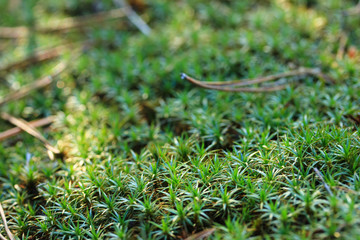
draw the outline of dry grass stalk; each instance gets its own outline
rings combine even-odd
[[[29,125],[35,128],[45,126],[50,124],[54,122],[55,118],[55,116],[50,116],[48,117],[36,120],[29,122]],[[0,141],[2,141],[14,136],[22,132],[22,129],[18,127],[16,127],[11,129],[10,129],[0,133]]]
[[[4,226],[6,232],[8,237],[9,237],[10,240],[14,240],[14,238],[9,228],[8,227],[7,222],[3,208],[0,202],[0,213]],[[6,239],[5,237],[0,234],[1,239]]]
[[[334,80],[330,77],[324,74],[317,69],[300,68],[300,69],[287,72],[283,73],[260,77],[253,79],[246,79],[233,81],[223,82],[212,82],[200,81],[188,76],[185,73],[181,74],[181,78],[187,80],[195,85],[208,89],[232,92],[254,92],[252,93],[261,92],[269,92],[276,91],[284,89],[287,85],[283,84],[281,85],[277,85],[269,87],[262,87],[252,88],[244,87],[240,88],[238,87],[262,83],[266,82],[273,81],[283,78],[293,77],[295,76],[312,75],[321,78],[330,83],[334,83]]]
[[[124,8],[120,8],[112,10],[98,13],[86,16],[78,17],[71,17],[60,20],[51,24],[51,26],[46,26],[36,28],[35,31],[39,33],[49,34],[50,33],[62,33],[70,31],[76,29],[80,29],[100,24],[105,21],[113,20],[125,17],[126,15]],[[17,27],[0,27],[0,38],[23,38],[27,37],[29,33],[29,28],[22,26]]]
[[[42,142],[46,148],[54,154],[57,155],[61,153],[60,150],[59,150],[51,145],[45,137],[35,128],[29,123],[22,119],[14,117],[4,112],[2,112],[0,116],[1,116],[1,118],[7,121],[8,121],[14,125],[38,139]]]

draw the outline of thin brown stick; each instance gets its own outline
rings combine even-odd
[[[14,91],[6,96],[2,99],[0,99],[0,107],[5,104],[12,101],[20,99],[26,96],[32,92],[32,91],[45,87],[49,85],[53,82],[55,77],[56,77],[65,70],[67,66],[68,65],[63,62],[58,63],[53,69],[52,74],[49,76],[44,77],[32,83],[26,85],[22,87],[18,90]]]
[[[71,17],[60,20],[51,24],[51,26],[46,26],[35,28],[36,32],[47,34],[52,33],[62,33],[70,31],[76,29],[81,29],[87,27],[91,27],[95,25],[98,25],[105,21],[113,20],[125,17],[126,15],[124,8],[113,9],[115,10],[106,11],[86,16],[78,17]],[[29,33],[29,28],[22,26],[16,27],[0,27],[0,38],[23,38],[27,37]]]
[[[14,240],[14,238],[9,228],[8,227],[7,222],[3,208],[0,202],[0,213],[4,226],[6,232],[10,240]],[[1,237],[5,239],[2,235]]]
[[[265,82],[277,80],[283,78],[306,75],[313,75],[322,78],[328,82],[334,83],[334,80],[330,77],[324,74],[317,69],[301,68],[299,68],[299,69],[277,74],[267,76],[263,76],[252,79],[247,79],[231,81],[221,82],[214,82],[202,81],[201,83],[209,85],[218,86],[245,86],[255,84],[263,83]]]
[[[29,123],[22,119],[14,117],[4,112],[3,111],[0,115],[2,119],[3,119],[22,129],[22,130],[26,132],[43,142],[44,146],[50,151],[55,154],[55,155],[60,154],[60,150],[59,150],[51,145],[45,137],[35,128],[29,124]]]
[[[237,88],[225,87],[217,85],[213,85],[205,84],[204,83],[186,75],[184,72],[181,76],[182,79],[185,79],[194,84],[203,88],[209,89],[216,90],[231,92],[249,92],[256,93],[267,92],[271,92],[280,90],[285,89],[287,85],[280,85],[272,87],[268,87],[250,88]]]
[[[40,50],[35,52],[31,55],[21,60],[7,65],[2,67],[0,67],[0,73],[5,73],[10,72],[17,69],[23,69],[33,64],[42,62],[53,59],[60,56],[60,55],[64,53],[65,50],[69,49],[69,47],[73,44],[67,44],[59,46],[43,50]]]
[[[36,120],[29,122],[29,125],[35,128],[45,126],[50,124],[54,122],[55,118],[55,116],[50,116],[48,117]],[[11,129],[10,129],[0,133],[0,141],[2,141],[14,136],[22,132],[22,129],[18,127],[16,127]]]

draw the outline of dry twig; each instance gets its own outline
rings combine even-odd
[[[27,122],[25,120],[14,117],[4,112],[2,112],[0,116],[3,119],[10,122],[11,123],[16,126],[43,142],[44,146],[50,151],[54,154],[56,155],[60,154],[60,150],[59,150],[51,145],[48,141],[37,129],[32,126]]]
[[[45,126],[50,124],[55,121],[55,116],[50,116],[48,117],[36,120],[29,122],[29,125],[35,128]],[[0,133],[0,141],[2,141],[14,136],[22,132],[22,129],[18,127],[16,127]]]
[[[278,74],[260,77],[253,79],[246,79],[238,81],[218,82],[213,82],[199,81],[193,78],[186,75],[185,73],[181,74],[181,78],[187,80],[192,83],[196,85],[204,88],[223,91],[234,92],[269,92],[281,90],[287,87],[285,84],[268,87],[248,88],[239,88],[239,86],[245,86],[267,82],[277,80],[283,78],[306,75],[313,75],[323,79],[328,82],[334,83],[334,80],[330,77],[324,74],[316,69],[300,68],[300,69]]]
[[[3,208],[0,202],[0,213],[4,226],[6,232],[8,237],[9,237],[10,240],[14,240],[14,238],[9,228],[8,227],[7,222]],[[0,234],[1,239],[7,239],[4,237]]]

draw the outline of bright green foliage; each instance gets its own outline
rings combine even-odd
[[[6,64],[24,56],[36,46],[49,47],[66,40],[75,42],[85,38],[96,41],[96,45],[72,63],[67,73],[61,75],[57,84],[2,107],[1,111],[30,120],[56,114],[57,120],[48,131],[41,130],[47,138],[64,152],[64,159],[49,160],[41,143],[25,133],[0,144],[0,200],[6,212],[11,230],[19,239],[179,239],[212,227],[216,229],[210,239],[356,239],[360,234],[360,132],[358,128],[360,108],[360,53],[348,55],[348,50],[360,45],[360,16],[345,16],[342,11],[355,5],[358,1],[344,0],[276,0],[258,1],[182,0],[178,1],[152,0],[141,15],[153,29],[151,36],[144,36],[125,19],[89,29],[85,34],[70,33],[65,36],[35,35],[18,43],[0,39],[0,64]],[[206,81],[224,81],[283,72],[299,66],[320,68],[337,81],[333,85],[311,76],[295,81],[285,90],[265,94],[216,92],[197,88],[179,78],[181,71]],[[9,12],[7,1],[0,1],[0,23],[7,26],[28,25],[33,21],[40,25],[52,19],[88,14],[113,8],[112,1],[54,1],[32,1]],[[56,60],[2,76],[0,97],[47,73],[56,64]],[[347,37],[343,59],[336,56],[344,33]],[[331,190],[330,194],[313,169],[318,168]],[[0,120],[0,131],[8,129],[12,125]],[[62,59],[72,59],[71,51]],[[6,233],[0,222],[0,233]]]

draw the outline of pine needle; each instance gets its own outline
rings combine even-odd
[[[64,53],[64,51],[68,49],[72,44],[65,44],[67,45],[63,45],[43,50],[40,50],[35,52],[31,55],[19,61],[0,67],[0,73],[5,73],[10,72],[14,70],[21,69],[23,69],[31,65],[53,59],[60,56],[60,55]]]
[[[7,222],[3,208],[0,202],[0,213],[4,226],[6,232],[10,240],[14,240],[14,238],[9,228],[8,227]],[[7,238],[3,237],[0,233],[0,235],[2,239],[6,239]]]
[[[84,42],[83,47],[74,51],[75,52],[71,60],[67,62],[63,61],[57,64],[52,70],[50,75],[41,78],[20,88],[20,89],[14,91],[2,98],[0,98],[0,107],[12,101],[20,99],[28,95],[32,92],[39,89],[43,88],[49,85],[54,82],[57,76],[59,75],[70,66],[70,64],[82,54],[83,50],[87,49],[88,47],[92,45],[90,42]]]
[[[4,97],[4,98],[0,99],[0,107],[3,105],[8,103],[12,101],[20,99],[28,95],[33,91],[47,86],[51,84],[54,80],[55,76],[56,77],[65,70],[67,66],[68,65],[63,62],[61,62],[55,66],[52,71],[52,73],[50,76],[46,76],[35,81],[22,87],[18,90],[12,92]]]
[[[29,122],[29,125],[35,128],[45,126],[50,124],[55,121],[55,116],[50,116],[48,117],[36,120]],[[11,129],[10,129],[0,133],[0,141],[2,141],[14,136],[22,132],[22,129],[18,127],[16,127]]]
[[[330,195],[331,196],[333,196],[333,194],[328,184],[326,183],[319,170],[318,170],[315,166],[314,171],[318,177],[319,177],[325,188],[328,192]]]
[[[190,236],[185,239],[186,240],[201,240],[210,236],[215,230],[215,228],[209,228],[211,229],[206,229],[200,232]]]
[[[216,82],[200,81],[188,76],[184,73],[181,74],[181,78],[186,80],[198,86],[209,89],[232,92],[254,92],[252,93],[261,92],[269,92],[276,91],[284,89],[287,85],[283,84],[279,85],[275,85],[270,87],[244,88],[239,88],[239,86],[245,86],[273,81],[278,80],[282,78],[287,78],[291,77],[307,75],[312,75],[323,79],[327,82],[332,83],[336,82],[329,76],[328,76],[317,69],[299,68],[299,69],[283,73],[266,76],[262,76],[257,78],[223,82]]]
[[[128,19],[145,35],[149,35],[151,33],[151,29],[146,23],[131,7],[125,0],[114,0],[115,5],[118,7],[122,7],[124,10]]]
[[[72,30],[85,28],[95,26],[93,25],[98,25],[106,21],[114,20],[125,17],[126,15],[124,8],[115,9],[85,16],[79,17],[71,17],[60,20],[51,24],[51,26],[41,26],[35,29],[36,32],[46,34],[63,33],[68,32]],[[29,28],[22,26],[16,27],[0,27],[0,38],[26,38],[29,33]]]
[[[208,89],[224,91],[231,92],[249,92],[253,93],[270,92],[281,90],[286,88],[286,85],[280,85],[272,87],[268,87],[250,88],[237,88],[227,87],[226,83],[225,86],[225,87],[221,85],[213,85],[204,83],[186,75],[186,74],[183,73],[181,76],[182,79],[185,79],[197,86]]]
[[[14,125],[38,139],[42,142],[46,148],[54,154],[57,155],[61,153],[60,150],[59,150],[51,145],[45,137],[36,129],[30,124],[26,121],[22,119],[14,117],[4,112],[3,111],[0,115],[2,119],[8,121]]]
[[[349,15],[360,15],[360,1],[356,6],[351,8],[347,10],[346,9],[346,14]]]

